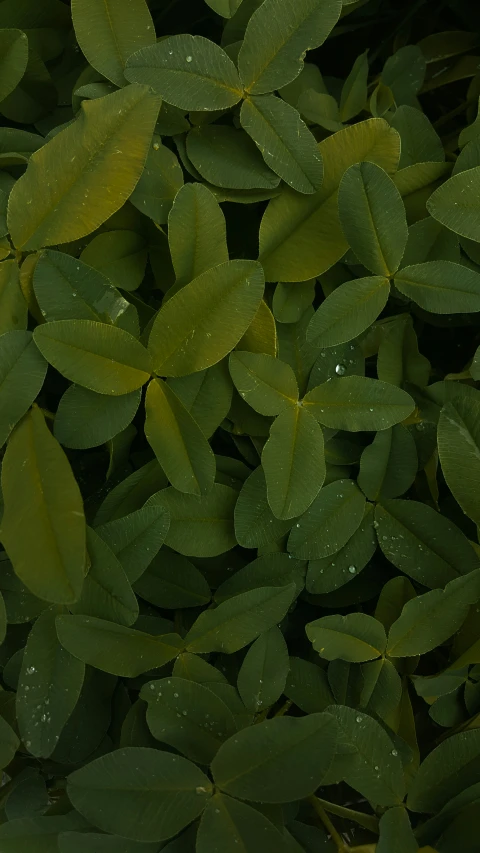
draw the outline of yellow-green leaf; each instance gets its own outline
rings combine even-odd
[[[8,225],[15,245],[25,251],[74,240],[92,232],[121,207],[131,194],[143,170],[161,102],[145,86],[133,85],[99,99],[83,101],[80,113],[75,121],[55,136],[31,156],[26,172],[17,182],[10,195],[8,214]]]
[[[151,368],[148,352],[132,335],[122,329],[106,324],[88,320],[62,320],[37,326],[34,335],[35,342],[47,361],[68,379],[84,387],[102,394],[115,395],[126,394],[139,388],[150,378]]]
[[[212,488],[216,469],[214,456],[209,444],[197,423],[171,388],[160,379],[155,379],[148,386],[146,397],[146,413],[145,434],[160,464],[172,485],[180,491],[196,495],[207,494]]]
[[[76,39],[89,63],[98,71],[119,87],[125,85],[124,69],[127,59],[134,51],[155,43],[155,31],[146,0],[87,0],[72,0],[71,9]]]
[[[82,497],[65,454],[47,427],[40,409],[34,407],[13,431],[4,457],[2,469],[2,488],[5,507],[0,534],[1,539],[17,575],[32,593],[45,600],[55,603],[72,603],[79,597],[85,572],[86,548],[86,531]]]
[[[253,14],[248,23],[238,59],[240,76],[244,87],[250,94],[264,94],[280,88],[295,79],[301,73],[305,51],[321,46],[335,25],[340,15],[342,5],[340,0],[297,0],[293,3],[288,0],[265,0]]]
[[[262,464],[266,478],[268,501],[275,516],[281,519],[287,519],[302,515],[308,508],[322,487],[326,474],[323,434],[322,429],[314,417],[301,404],[284,410],[276,419],[270,430],[270,436],[263,449],[262,456]]]
[[[344,255],[348,246],[340,224],[338,209],[338,187],[345,170],[355,163],[362,161],[375,162],[389,173],[394,172],[397,166],[400,152],[400,136],[382,119],[369,119],[346,128],[322,141],[318,146],[324,165],[324,179],[321,189],[307,196],[301,195],[288,188],[270,202],[263,217],[260,230],[260,259],[265,271],[267,281],[303,281],[308,280],[324,272]]]
[[[254,261],[234,260],[214,267],[199,276],[173,296],[159,311],[153,325],[149,340],[149,346],[156,372],[163,376],[182,376],[204,369],[218,362],[233,349],[247,329],[254,317],[262,299],[264,288],[264,279],[261,265]]]

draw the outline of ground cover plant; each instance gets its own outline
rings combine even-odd
[[[480,10],[469,0],[150,0],[1,0],[0,5],[0,769],[0,853],[380,853],[474,853],[480,849],[480,392],[480,55]]]

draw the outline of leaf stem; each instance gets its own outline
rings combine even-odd
[[[379,832],[379,824],[378,820],[375,816],[366,814],[362,812],[345,807],[322,799],[323,798],[316,797],[317,802],[328,812],[337,816],[340,817],[351,820],[377,835]]]
[[[291,700],[287,700],[274,715],[276,717],[280,717],[285,715],[289,710],[293,703]]]
[[[317,815],[333,841],[337,848],[337,853],[350,853],[351,848],[346,844],[334,826],[320,801],[316,796],[312,795],[308,799]]]

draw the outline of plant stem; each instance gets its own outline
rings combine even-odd
[[[293,704],[291,700],[287,700],[275,714],[274,716],[276,717],[280,717],[286,714],[292,705]]]
[[[342,818],[349,819],[362,826],[366,829],[376,834],[379,832],[378,824],[378,820],[375,816],[366,814],[362,812],[350,809],[346,807],[316,797],[317,802],[328,812]]]
[[[446,114],[442,116],[437,120],[433,123],[433,127],[436,129],[444,125],[453,118],[462,113],[466,110],[470,103],[470,101],[466,100]]]
[[[351,848],[346,844],[334,826],[318,798],[313,795],[307,798],[312,806],[337,848],[338,853],[350,853]]]

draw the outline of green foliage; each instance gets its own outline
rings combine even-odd
[[[1,0],[0,5],[0,686],[0,850],[4,853],[455,853],[478,853],[480,798],[480,225],[479,12],[470,1],[353,0]]]

